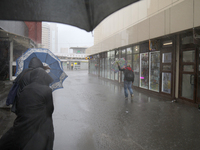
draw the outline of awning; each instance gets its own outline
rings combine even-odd
[[[27,50],[28,48],[32,48],[36,47],[36,44],[30,39],[29,38],[18,35],[8,32],[4,31],[5,30],[0,30],[0,40],[4,40],[13,41],[13,45],[14,49],[21,50]]]

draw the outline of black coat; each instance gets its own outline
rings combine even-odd
[[[40,68],[36,68],[29,73],[25,74],[23,78],[29,83],[25,86],[21,92],[17,104],[17,118],[15,119],[13,127],[4,134],[0,140],[0,150],[53,150],[54,132],[52,118],[52,114],[54,109],[52,95],[52,91],[49,87],[49,85],[52,81],[52,78],[46,73],[44,69]]]

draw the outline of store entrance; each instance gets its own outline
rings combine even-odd
[[[195,90],[197,86],[197,80],[196,67],[197,69],[196,62],[197,62],[196,57],[196,49],[194,48],[190,48],[186,49],[181,49],[180,54],[180,77],[179,92],[179,96],[181,99],[185,99],[189,101],[195,102],[196,96],[196,90]]]

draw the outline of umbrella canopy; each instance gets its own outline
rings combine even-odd
[[[63,87],[62,84],[64,80],[68,77],[64,71],[62,65],[60,61],[50,50],[46,49],[36,48],[31,48],[33,49],[28,49],[23,55],[16,60],[16,76],[20,74],[24,69],[28,68],[29,64],[29,63],[33,57],[37,57],[42,62],[44,66],[47,66],[51,68],[47,70],[46,70],[48,74],[52,77],[54,81],[50,84],[50,89],[51,87],[53,91],[55,90]]]
[[[46,21],[63,23],[71,25],[78,27],[87,31],[91,31],[105,18],[114,12],[139,0],[35,0],[31,1],[25,0],[1,0],[0,9],[0,20],[10,20],[33,21]]]
[[[127,66],[127,62],[124,58],[120,58],[111,63],[111,70],[115,72],[115,73],[119,71],[118,67],[118,63],[121,69],[122,69],[126,67]]]

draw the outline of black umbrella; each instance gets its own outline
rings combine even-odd
[[[1,0],[0,5],[0,20],[10,20],[33,21],[46,21],[63,23],[71,25],[78,27],[87,31],[91,31],[105,18],[109,15],[118,10],[140,0]]]

